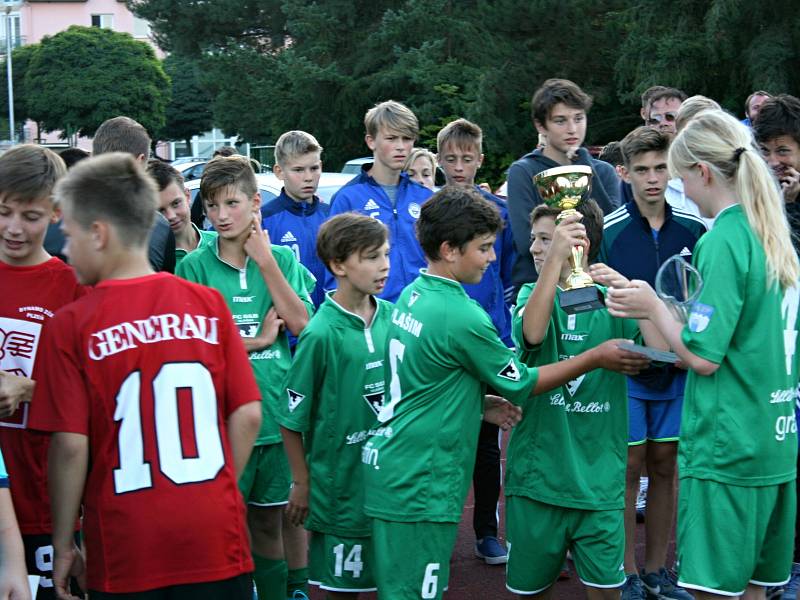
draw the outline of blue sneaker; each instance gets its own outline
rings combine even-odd
[[[621,600],[646,600],[646,594],[642,585],[642,581],[638,575],[634,573],[626,576],[626,580],[621,589]]]
[[[792,563],[791,574],[789,582],[784,586],[784,590],[782,600],[797,600],[798,592],[800,588],[800,563]]]
[[[482,559],[489,565],[497,565],[507,563],[508,559],[508,553],[504,546],[499,541],[496,537],[488,536],[476,541],[475,548],[475,556]]]
[[[671,577],[668,571],[663,566],[659,571],[641,575],[642,584],[646,591],[649,598],[656,600],[693,600],[693,596],[687,591],[677,586],[677,582],[676,578]]]

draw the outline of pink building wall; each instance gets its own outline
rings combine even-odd
[[[87,0],[89,1],[25,2],[20,9],[20,32],[26,43],[38,43],[45,35],[53,35],[73,25],[92,26],[92,15],[99,14],[114,14],[113,30],[134,34],[134,16],[127,8],[124,2],[116,0]],[[149,41],[146,37],[134,36],[140,39]]]

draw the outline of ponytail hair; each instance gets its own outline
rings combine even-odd
[[[669,166],[671,176],[678,177],[698,163],[705,163],[716,178],[727,183],[735,192],[750,225],[763,247],[766,257],[768,287],[777,282],[784,289],[795,286],[800,275],[800,264],[794,250],[781,191],[754,141],[750,130],[722,110],[706,110],[695,116],[675,138],[669,150]]]

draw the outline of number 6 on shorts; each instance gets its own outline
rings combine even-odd
[[[421,598],[424,600],[436,599],[438,583],[438,575],[436,574],[440,568],[440,563],[427,563],[421,591]]]

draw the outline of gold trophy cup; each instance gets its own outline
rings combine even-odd
[[[572,214],[579,214],[576,209],[588,196],[591,190],[592,170],[589,166],[579,165],[570,165],[548,169],[533,176],[533,182],[545,204],[552,208],[559,208],[562,212],[556,217],[556,224]],[[560,306],[568,315],[604,308],[603,295],[592,279],[582,268],[584,250],[583,246],[574,246],[570,260],[572,270],[567,279],[567,284],[559,299]]]

